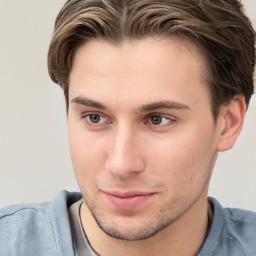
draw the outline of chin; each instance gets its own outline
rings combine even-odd
[[[136,219],[136,216],[124,217],[120,219],[114,219],[117,217],[103,215],[93,211],[91,212],[95,220],[102,231],[109,236],[118,239],[128,241],[135,241],[144,240],[149,238],[155,235],[173,223],[176,220],[168,216],[151,216],[151,218],[141,217]]]
[[[118,239],[128,241],[135,241],[144,240],[149,238],[153,236],[166,227],[168,224],[166,226],[156,227],[149,227],[147,224],[147,227],[140,227],[133,228],[131,231],[131,227],[127,228],[117,228],[109,227],[98,224],[101,229],[109,236]]]

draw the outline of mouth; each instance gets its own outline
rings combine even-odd
[[[103,191],[104,194],[107,200],[110,204],[110,205],[116,209],[121,210],[133,210],[137,208],[145,203],[157,193],[152,192],[136,191],[118,192],[120,191]]]

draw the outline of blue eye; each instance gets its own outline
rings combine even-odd
[[[164,116],[159,115],[155,115],[150,117],[150,122],[151,124],[159,126],[159,125],[163,125],[167,124],[171,122],[171,119],[168,118]]]

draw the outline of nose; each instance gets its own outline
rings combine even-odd
[[[138,133],[132,129],[129,129],[127,126],[122,128],[118,128],[112,135],[111,144],[109,147],[108,158],[106,164],[106,170],[111,173],[112,176],[119,179],[126,179],[132,176],[137,175],[143,172],[145,168],[145,164],[143,156],[143,152],[140,146],[142,142]]]

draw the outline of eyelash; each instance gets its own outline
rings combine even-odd
[[[94,123],[91,121],[87,119],[91,117],[89,116],[93,117],[91,116],[99,116],[99,117],[107,119],[107,117],[105,117],[105,116],[101,114],[96,112],[91,112],[93,113],[86,113],[81,116],[81,120],[82,118],[88,125],[92,126],[97,127],[101,126],[105,124],[105,122],[101,124],[97,123]],[[110,123],[112,122],[107,122]]]
[[[159,113],[155,114],[150,114],[147,118],[148,121],[147,121],[151,126],[159,128],[161,128],[171,125],[174,121],[175,123],[175,119],[165,115],[161,114],[157,114]],[[164,118],[167,122],[166,124],[161,124],[163,125],[159,124],[159,125],[152,123],[152,118],[155,118],[153,117],[159,118],[160,116],[162,122]]]
[[[146,122],[143,123],[149,125],[152,127],[159,129],[172,125],[176,120],[172,117],[167,116],[162,114],[156,113],[152,113],[146,117]],[[94,116],[98,116],[107,120],[108,120],[108,117],[105,116],[100,113],[94,112],[90,113],[86,113],[81,116],[81,119],[85,120],[85,122],[89,125],[93,127],[101,127],[105,125],[111,124],[111,121],[109,121],[101,123],[94,123],[88,119],[94,115]],[[160,123],[159,125],[155,124],[152,123],[152,118],[154,118],[155,117],[167,120],[167,123],[162,125]]]

